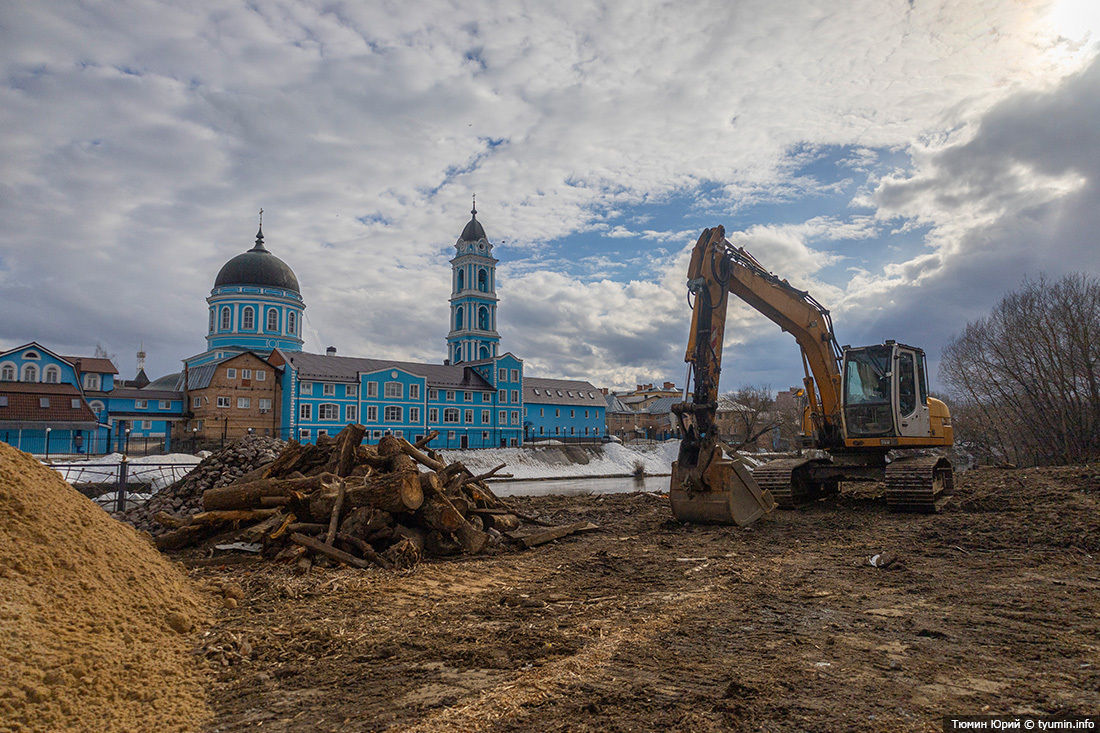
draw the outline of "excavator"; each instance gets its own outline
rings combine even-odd
[[[704,230],[693,250],[688,273],[688,293],[694,297],[686,360],[689,365],[689,385],[694,371],[694,391],[673,407],[683,438],[671,472],[670,501],[673,514],[680,522],[749,525],[777,507],[792,508],[838,492],[840,481],[885,481],[887,508],[899,512],[938,512],[953,488],[953,471],[949,460],[917,450],[953,445],[953,430],[947,405],[928,395],[925,353],[920,349],[890,340],[882,344],[854,348],[837,344],[829,311],[808,294],[766,270],[752,255],[728,241],[722,226]],[[801,437],[803,450],[798,456],[770,461],[750,473],[721,439],[716,422],[719,380],[728,298],[730,292],[794,336],[800,348],[805,375]]]

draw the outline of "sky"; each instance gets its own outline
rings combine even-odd
[[[305,351],[439,363],[445,358],[453,249],[473,202],[497,257],[500,347],[524,359],[527,376],[580,379],[614,390],[670,380],[683,388],[690,312],[685,284],[688,254],[703,228],[723,225],[729,239],[830,309],[840,344],[863,345],[893,339],[925,348],[935,372],[943,347],[1008,293],[1040,275],[1100,274],[1100,4],[1087,0],[620,0],[612,2],[161,1],[53,2],[0,5],[0,348],[36,341],[59,354],[90,355],[101,345],[128,379],[143,345],[150,378],[180,370],[182,358],[205,351],[206,300],[221,265],[253,245],[261,207],[266,247],[295,270],[306,305]],[[800,385],[802,365],[793,337],[731,300],[721,387]]]

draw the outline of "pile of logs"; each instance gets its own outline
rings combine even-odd
[[[161,550],[177,550],[214,537],[238,539],[237,546],[260,551],[265,557],[308,564],[318,555],[356,567],[411,567],[424,556],[443,556],[461,553],[477,554],[508,541],[531,547],[531,534],[516,533],[523,521],[545,526],[545,522],[521,515],[493,494],[485,481],[504,467],[475,476],[460,461],[447,464],[427,446],[434,432],[415,444],[394,436],[384,436],[377,445],[361,445],[366,428],[352,424],[334,438],[321,438],[316,446],[290,443],[274,461],[226,485],[203,492],[203,512],[184,518],[162,512],[155,519],[171,530],[155,538]],[[541,533],[548,541],[585,527],[556,528]]]

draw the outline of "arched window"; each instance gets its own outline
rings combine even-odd
[[[231,310],[227,305],[221,309],[221,331],[229,331],[231,327]]]
[[[215,327],[215,317],[216,319],[215,309],[211,308],[209,312],[209,323],[208,332],[213,334]]]
[[[93,413],[99,416],[103,412],[104,408],[104,402],[96,401],[89,402],[89,407]]]
[[[40,355],[36,352],[32,351],[28,351],[23,354],[24,359],[31,359],[36,360],[40,359]]]
[[[291,335],[296,335],[297,329],[297,314],[293,311],[289,311],[287,319],[287,333]]]
[[[26,364],[23,369],[23,381],[28,382],[38,382],[38,370],[36,366],[32,364]]]
[[[489,351],[486,345],[482,345],[480,348],[479,358],[483,359],[489,357]]]
[[[52,365],[45,368],[44,373],[44,381],[48,383],[59,383],[60,370],[57,367]]]
[[[455,330],[461,330],[463,326],[463,308],[460,306],[456,308],[455,315]]]
[[[489,316],[488,309],[483,306],[479,308],[478,315],[478,327],[482,330],[489,330]]]
[[[484,269],[479,269],[478,274],[478,290],[482,292],[488,292],[488,284],[487,271]]]
[[[273,308],[267,310],[267,331],[271,331],[273,332],[278,330],[278,311]]]
[[[251,306],[247,306],[242,310],[241,323],[241,328],[245,330],[251,330],[255,328],[255,311]]]
[[[13,365],[9,364],[5,364],[0,370],[0,380],[5,381],[15,381],[15,369]]]
[[[465,285],[464,281],[465,279],[464,274],[464,270],[459,269],[457,273],[457,291],[460,292],[464,289]]]

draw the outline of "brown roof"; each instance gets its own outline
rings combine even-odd
[[[96,423],[96,417],[74,386],[66,384],[3,382],[0,386],[0,397],[5,397],[6,405],[0,404],[0,423],[26,422],[41,423]],[[48,407],[42,407],[41,402],[42,398],[48,400]],[[77,407],[73,408],[73,400],[77,400]]]
[[[80,371],[84,373],[94,373],[115,374],[119,373],[117,369],[110,359],[94,357],[62,356],[61,358],[77,366]]]

